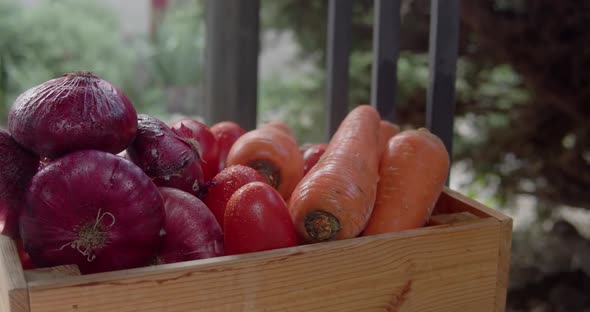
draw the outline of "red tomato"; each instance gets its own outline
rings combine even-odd
[[[243,165],[234,165],[224,169],[214,177],[207,192],[203,201],[205,204],[214,215],[223,230],[224,216],[227,203],[236,190],[248,183],[257,181],[262,182],[266,182],[265,178],[254,169]]]
[[[320,144],[315,144],[309,147],[305,150],[303,154],[304,164],[304,174],[308,174],[307,173],[318,161],[325,151],[328,146],[328,144],[324,143],[318,143]]]
[[[227,255],[253,252],[288,247],[297,245],[297,235],[285,202],[279,193],[269,184],[261,182],[252,182],[243,186],[234,193],[228,202],[224,218],[224,247]]]
[[[216,138],[206,125],[194,119],[185,118],[177,121],[170,126],[173,132],[183,138],[196,140],[198,142],[202,160],[201,166],[203,171],[205,181],[210,181],[219,172],[218,167],[219,152]]]
[[[35,269],[36,268],[31,259],[29,255],[24,249],[23,240],[19,239],[15,241],[17,249],[21,263],[23,270]]]
[[[239,137],[245,133],[245,130],[241,128],[238,124],[230,121],[223,121],[213,125],[210,129],[216,139],[218,143],[218,149],[219,153],[218,158],[219,171],[223,170],[226,166],[226,162],[227,156],[230,150],[234,143]]]
[[[302,155],[304,154],[307,149],[316,144],[310,143],[304,143],[299,146],[299,149]]]

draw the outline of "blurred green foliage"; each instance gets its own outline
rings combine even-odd
[[[461,163],[464,169],[461,187],[466,193],[496,207],[510,206],[509,200],[513,200],[514,190],[503,183],[506,176],[513,176],[515,170],[523,166],[523,162],[496,143],[519,117],[519,108],[531,104],[531,91],[511,65],[500,62],[481,61],[468,52],[460,57],[457,65],[455,135],[453,153],[455,164]],[[284,1],[263,1],[263,24],[268,30],[292,32],[300,48],[299,61],[314,63],[317,71],[311,76],[296,77],[286,74],[282,80],[262,81],[260,88],[267,94],[289,92],[289,99],[276,105],[276,109],[293,113],[283,115],[287,122],[291,125],[302,142],[323,140],[323,134],[323,114],[324,96],[327,1],[310,1],[282,0]],[[428,13],[420,10],[429,7],[428,1],[422,2],[411,9],[402,22],[401,49],[397,66],[398,81],[397,88],[397,123],[404,128],[425,126],[426,95],[429,75],[428,60],[428,26]],[[372,59],[372,39],[373,1],[354,1],[353,7],[352,44],[350,58],[349,78],[350,98],[349,107],[370,102]],[[477,38],[467,35],[470,49],[477,46]],[[300,120],[301,111],[310,119],[304,124]],[[310,132],[307,123],[315,126],[314,132]],[[290,89],[304,84],[307,88]]]
[[[180,2],[172,2],[172,6],[166,11],[161,24],[157,27],[155,35],[150,47],[149,59],[146,63],[150,76],[154,78],[154,83],[159,86],[178,86],[197,85],[202,81],[205,38],[205,22],[202,1],[198,0],[189,0]]]
[[[134,57],[133,50],[128,48],[129,44],[120,37],[118,22],[112,13],[102,6],[90,1],[61,0],[57,1],[44,1],[29,10],[24,10],[17,0],[0,0],[0,41],[3,79],[0,87],[2,98],[2,122],[5,123],[5,110],[20,93],[33,86],[72,71],[91,71],[119,86],[132,96],[134,69]]]
[[[204,42],[204,23],[200,1],[183,1],[174,5],[167,11],[153,39],[141,36],[123,38],[118,18],[113,10],[97,1],[55,0],[45,0],[25,10],[18,0],[0,0],[0,86],[0,124],[5,124],[7,111],[16,97],[25,90],[45,81],[73,71],[91,71],[116,85],[126,93],[140,112],[160,115],[165,113],[166,88],[172,86],[198,85],[202,79],[202,54]]]
[[[203,79],[205,27],[203,0],[172,1],[152,36],[123,38],[116,13],[98,1],[44,0],[25,11],[18,0],[0,0],[0,123],[6,123],[6,111],[20,93],[37,84],[71,71],[92,71],[121,88],[132,100],[139,112],[163,116],[176,106],[169,106],[171,94],[180,90],[181,100],[190,101],[195,99],[181,97],[186,88],[199,88]],[[469,170],[477,172],[467,183],[476,192],[487,187],[497,188],[500,180],[518,168],[523,160],[503,151],[487,153],[494,145],[498,130],[506,130],[513,126],[518,107],[531,104],[531,95],[521,78],[509,64],[482,62],[465,55],[459,59],[456,84],[457,91],[456,137],[454,144],[454,157],[468,163]],[[299,55],[295,61],[311,64],[312,70],[292,73],[287,69],[277,70],[278,74],[261,80],[259,84],[259,116],[261,122],[271,119],[283,119],[293,127],[300,143],[324,141],[325,53],[327,1],[262,1],[262,31],[291,32],[298,43]],[[425,48],[414,48],[424,41],[418,32],[409,37],[417,43],[401,51],[397,66],[398,76],[397,106],[399,123],[406,128],[424,125],[426,89],[428,82],[428,56]],[[355,1],[352,34],[354,39],[350,59],[350,107],[369,102],[372,62],[372,1]],[[408,31],[421,25],[423,21],[406,19],[401,27]],[[504,201],[506,192],[499,192],[492,200]],[[195,107],[202,104],[191,102],[189,106]]]
[[[318,87],[322,83],[321,78],[318,72],[315,72],[308,77],[300,77],[288,78],[274,77],[260,82],[259,87],[259,101],[258,105],[259,115],[259,124],[274,119],[286,121],[294,131],[300,143],[318,143],[323,141],[324,127],[325,123],[324,114],[323,96],[322,89]]]

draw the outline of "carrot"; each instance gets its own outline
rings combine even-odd
[[[265,178],[267,182],[277,190],[286,201],[289,198],[294,188],[303,176],[304,166],[303,158],[294,137],[290,136],[281,130],[274,127],[261,127],[250,131],[238,138],[231,148],[227,157],[227,166],[236,165],[238,164],[248,166],[256,170]]]
[[[446,148],[440,139],[425,128],[421,128],[417,130],[407,130],[400,133],[390,139],[380,162],[380,180],[378,184],[375,206],[363,235],[371,235],[392,232],[421,227],[427,221],[442,190],[448,174],[450,162]]]
[[[380,148],[380,155],[384,152],[387,146],[389,139],[400,132],[400,130],[399,126],[386,120],[381,120],[380,123],[380,134],[378,148]]]
[[[295,134],[291,127],[285,122],[278,120],[274,120],[266,123],[261,126],[264,127],[273,127],[280,130],[294,138],[295,138]]]
[[[378,151],[376,147],[379,137],[379,124],[380,116],[375,109],[367,105],[361,105],[352,110],[341,123],[323,155],[312,169],[304,177],[294,190],[291,198],[289,207],[292,219],[301,238],[309,242],[317,242],[338,239],[344,239],[358,236],[365,226],[371,213],[375,200],[378,177]]]

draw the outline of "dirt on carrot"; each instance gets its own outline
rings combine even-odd
[[[267,126],[252,130],[241,136],[233,145],[227,157],[227,166],[236,165],[243,165],[251,167],[260,173],[270,185],[274,187],[281,195],[286,200],[290,197],[293,190],[303,176],[304,169],[304,162],[295,139],[281,130],[271,126]]]

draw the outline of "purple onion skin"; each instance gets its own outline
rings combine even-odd
[[[99,150],[116,154],[127,147],[135,137],[137,130],[137,112],[127,96],[110,83],[91,73],[70,73],[58,78],[53,79],[27,90],[16,99],[11,108],[8,119],[8,128],[15,140],[24,147],[42,156],[53,158],[78,150],[90,149]]]
[[[164,225],[165,215],[162,197],[152,180],[138,167],[128,160],[110,153],[100,151],[87,150],[74,152],[53,161],[33,177],[27,197],[27,207],[20,217],[21,233],[25,248],[34,264],[39,267],[46,267],[69,264],[77,264],[83,274],[111,271],[144,266],[146,262],[155,257],[162,241],[161,231]]]
[[[187,140],[180,137],[173,132],[165,123],[158,119],[144,114],[138,114],[138,130],[136,138],[127,149],[127,156],[154,180],[157,185],[177,188],[195,195],[200,194],[204,180],[200,159],[198,153],[193,145]]]
[[[190,194],[174,188],[160,187],[159,189],[164,201],[164,205],[166,214],[164,243],[162,249],[158,258],[160,263],[171,263],[201,259],[222,256],[224,252],[223,245],[223,234],[221,228],[216,220],[214,216],[204,203],[196,197]]]
[[[49,164],[52,160],[52,159],[45,157],[41,157],[39,161],[38,170],[36,171],[40,171],[41,170]]]
[[[174,174],[159,176],[154,176],[152,179],[156,185],[175,188],[188,192],[196,196],[201,196],[205,189],[204,184],[203,175],[199,161],[195,160]]]
[[[7,131],[0,129],[0,234],[15,238],[19,238],[18,221],[19,216],[25,205],[25,193],[32,178],[37,171],[39,160],[38,156],[20,147]]]

